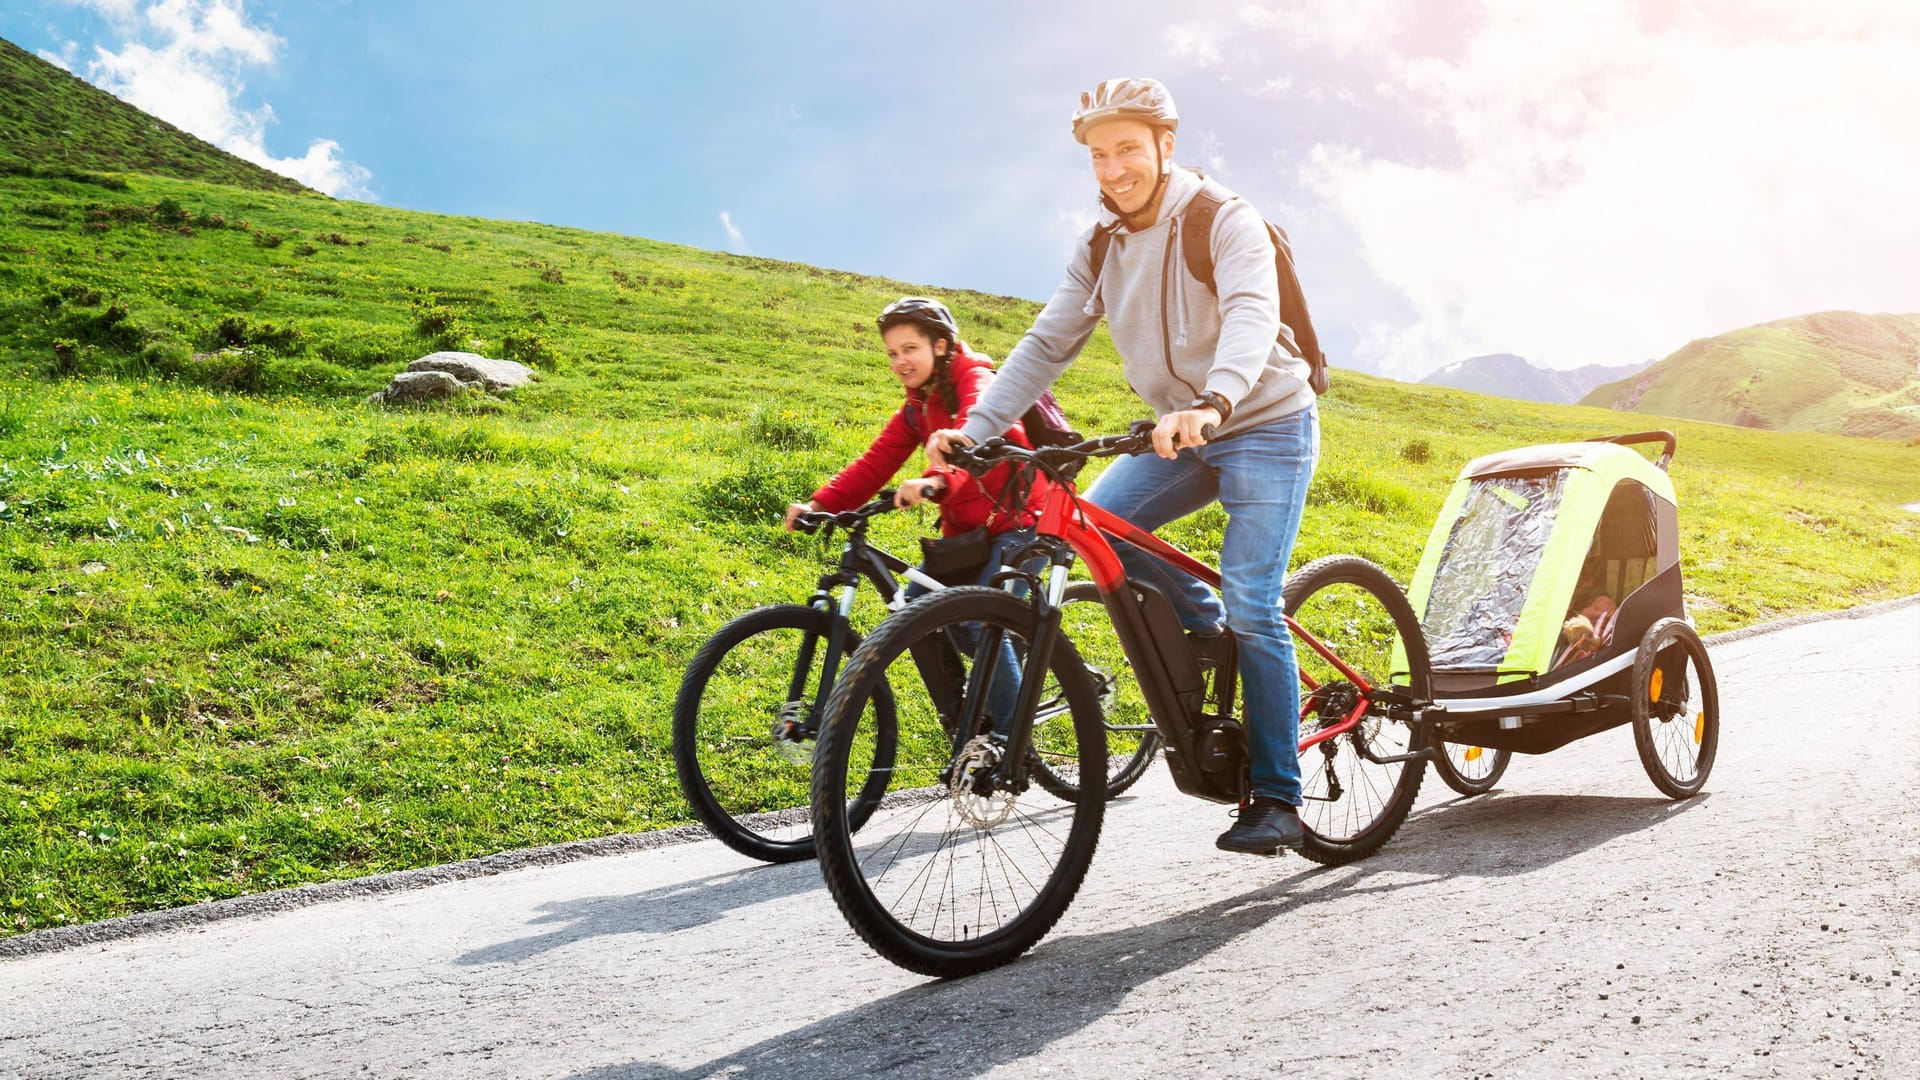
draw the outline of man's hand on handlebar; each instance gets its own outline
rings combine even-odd
[[[932,433],[927,440],[925,451],[930,464],[937,467],[944,467],[951,464],[949,456],[952,447],[961,447],[973,445],[973,440],[963,435],[959,429],[942,429]]]
[[[820,507],[810,499],[809,502],[790,504],[785,511],[784,528],[789,531],[795,531],[797,520],[802,514],[820,512]]]
[[[1209,406],[1201,408],[1177,411],[1164,414],[1155,425],[1152,432],[1152,445],[1155,453],[1165,459],[1175,459],[1180,448],[1204,446],[1215,432],[1214,429],[1224,421],[1218,411]]]

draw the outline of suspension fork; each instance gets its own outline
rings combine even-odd
[[[825,654],[821,664],[819,685],[798,732],[786,731],[787,736],[796,740],[817,737],[825,703],[832,691],[846,651],[851,611],[857,591],[857,577],[849,580],[844,574],[821,579],[820,588],[809,605],[828,614]],[[792,702],[801,700],[809,676],[813,669],[813,659],[818,640],[817,635],[805,635],[791,678],[786,700]],[[830,590],[838,586],[837,598]],[[788,717],[789,724],[799,718]]]
[[[1044,585],[1044,600],[1035,604],[1036,622],[1022,670],[1012,724],[1005,753],[996,775],[996,788],[1021,792],[1027,786],[1028,756],[1032,744],[1033,722],[1044,690],[1052,653],[1061,633],[1062,609],[1073,552],[1069,549],[1053,551]],[[992,627],[981,642],[981,650],[992,650],[976,660],[974,676],[983,697],[973,699],[980,704],[970,711],[977,716],[984,707],[984,695],[999,664],[1004,631]],[[989,669],[984,677],[979,677],[982,668]]]

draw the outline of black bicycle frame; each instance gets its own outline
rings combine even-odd
[[[866,534],[870,517],[891,507],[891,491],[858,510],[817,518],[818,526],[843,528],[847,534],[836,569],[821,576],[806,605],[827,614],[826,652],[821,665],[820,685],[805,717],[783,716],[783,737],[799,742],[817,736],[825,703],[832,691],[846,653],[853,604],[861,580],[871,582],[888,609],[897,609],[904,600],[898,576],[913,573],[911,564],[866,542]],[[910,650],[935,706],[942,716],[955,716],[961,704],[953,689],[960,666],[958,653],[949,642],[916,642]],[[809,674],[813,671],[817,636],[807,635],[796,660],[786,699],[791,702],[801,701]]]

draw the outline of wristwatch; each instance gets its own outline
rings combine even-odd
[[[1226,423],[1232,412],[1232,406],[1222,394],[1216,391],[1207,390],[1202,392],[1188,407],[1189,409],[1212,408],[1219,412],[1221,424]]]

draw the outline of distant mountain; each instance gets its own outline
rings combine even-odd
[[[1421,380],[1423,384],[1445,386],[1503,397],[1549,403],[1571,403],[1579,401],[1597,386],[1633,375],[1644,368],[1645,363],[1614,366],[1592,365],[1565,371],[1546,370],[1536,367],[1520,356],[1509,354],[1493,354],[1474,357],[1446,365]]]
[[[309,191],[298,182],[236,157],[132,106],[0,38],[0,174],[57,176],[78,172],[138,172],[259,189],[292,192]]]
[[[1893,439],[1920,438],[1920,314],[1866,314],[1836,311],[1785,319],[1696,340],[1637,375],[1593,390],[1582,404],[1787,431],[1810,431]]]

